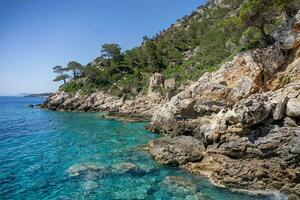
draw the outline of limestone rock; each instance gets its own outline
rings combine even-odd
[[[175,86],[176,82],[175,78],[169,78],[171,79],[166,79],[164,82],[164,88],[167,89],[175,89]]]
[[[185,178],[180,176],[168,176],[164,179],[163,183],[171,187],[177,187],[177,189],[179,188],[183,188],[195,193],[197,189],[196,185],[192,182]]]
[[[280,120],[284,117],[286,104],[288,100],[288,97],[284,96],[280,98],[277,102],[275,109],[273,113],[273,119],[276,120]]]
[[[300,11],[298,11],[298,12],[294,19],[290,20],[290,22],[284,27],[280,30],[275,33],[275,37],[279,44],[281,49],[287,50],[292,49],[298,46],[300,42]]]
[[[285,117],[284,122],[284,126],[288,126],[297,127],[298,126],[296,120],[292,118],[288,117]]]
[[[69,175],[70,176],[78,176],[83,173],[95,172],[97,176],[103,176],[109,174],[111,174],[110,173],[109,169],[103,166],[101,166],[95,163],[78,163],[73,165],[68,168],[67,172]]]
[[[163,75],[159,73],[154,73],[156,74],[153,74],[150,78],[149,82],[148,93],[152,93],[155,89],[160,88],[164,88],[164,79]]]
[[[269,115],[271,111],[272,107],[267,101],[268,101],[268,96],[261,94],[255,94],[246,99],[239,103],[237,107],[236,108],[236,112],[240,122],[243,127],[249,127],[259,123],[265,120]]]
[[[166,137],[150,142],[149,146],[150,148],[150,152],[153,156],[155,160],[162,164],[173,164],[177,165],[180,164],[184,164],[188,162],[200,160],[203,158],[203,154],[205,150],[204,144],[190,136],[180,136],[172,138],[170,137]]]
[[[287,102],[286,111],[287,116],[292,117],[300,117],[300,100],[298,99],[294,99],[296,98],[292,99],[291,99]]]

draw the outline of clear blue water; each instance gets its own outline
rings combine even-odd
[[[52,199],[98,199],[102,200],[111,199],[196,199],[219,200],[239,200],[272,199],[268,197],[249,196],[244,194],[234,193],[227,190],[214,187],[205,179],[197,177],[176,168],[158,165],[148,154],[138,149],[139,146],[160,136],[144,131],[144,123],[126,123],[114,120],[103,119],[99,113],[64,113],[28,108],[27,105],[41,103],[43,99],[33,98],[9,97],[0,97],[0,199],[10,200],[27,199],[33,200]],[[123,162],[130,163],[129,170],[121,166]],[[173,180],[173,175],[180,179],[179,183]]]

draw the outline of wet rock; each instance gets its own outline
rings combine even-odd
[[[203,197],[200,195],[202,194],[197,192],[197,187],[193,182],[188,179],[181,176],[169,176],[165,177],[161,184],[163,189],[165,190],[173,196],[180,197],[188,197],[186,196],[195,197]]]
[[[148,191],[151,190],[151,186],[152,182],[151,180],[135,179],[128,177],[120,177],[116,183],[114,185],[115,189],[118,189],[118,191],[111,193],[112,199],[129,200],[135,199],[138,200],[144,200],[149,198],[148,195]]]
[[[197,122],[187,121],[176,121],[178,122],[167,123],[155,125],[154,124],[150,124],[146,125],[146,129],[149,131],[158,133],[162,135],[165,135],[172,136],[172,137],[184,135],[189,136],[195,136],[195,129],[196,129],[198,124]]]
[[[149,150],[150,152],[153,156],[155,160],[162,164],[173,164],[177,165],[180,164],[184,164],[188,162],[200,160],[203,158],[203,154],[205,150],[204,144],[198,140],[197,140],[190,136],[180,136],[172,138],[170,137],[166,137],[156,140],[155,140],[149,143]]]
[[[114,173],[123,174],[131,172],[137,170],[138,168],[135,164],[126,162],[122,162],[124,163],[118,163],[112,166],[112,172]]]
[[[94,163],[80,163],[78,164],[72,165],[72,166],[68,168],[67,172],[69,175],[70,176],[79,176],[80,174],[93,172],[97,173],[97,176],[102,176],[109,174],[110,172],[107,168]]]

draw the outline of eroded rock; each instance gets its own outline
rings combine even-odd
[[[198,140],[197,140],[190,136],[178,136],[173,138],[171,137],[167,137],[161,138],[157,140],[151,141],[149,144],[150,149],[149,150],[151,154],[152,154],[155,160],[162,164],[176,164],[174,165],[184,164],[188,162],[197,161],[202,159],[203,158],[203,154],[205,150],[204,144]]]
[[[291,99],[287,102],[286,111],[287,116],[292,117],[296,117],[294,118],[300,117],[300,100],[298,99],[294,99],[296,98],[292,99]]]

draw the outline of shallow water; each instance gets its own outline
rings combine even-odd
[[[214,187],[205,179],[195,177],[188,173],[173,167],[160,166],[146,153],[138,150],[139,146],[160,136],[144,131],[144,123],[126,123],[114,120],[103,119],[99,113],[64,113],[28,108],[27,104],[39,104],[43,99],[33,98],[11,97],[0,97],[0,199],[28,199],[32,200],[51,199],[155,199],[176,199],[241,200],[272,199],[272,197],[261,197],[245,195]]]

